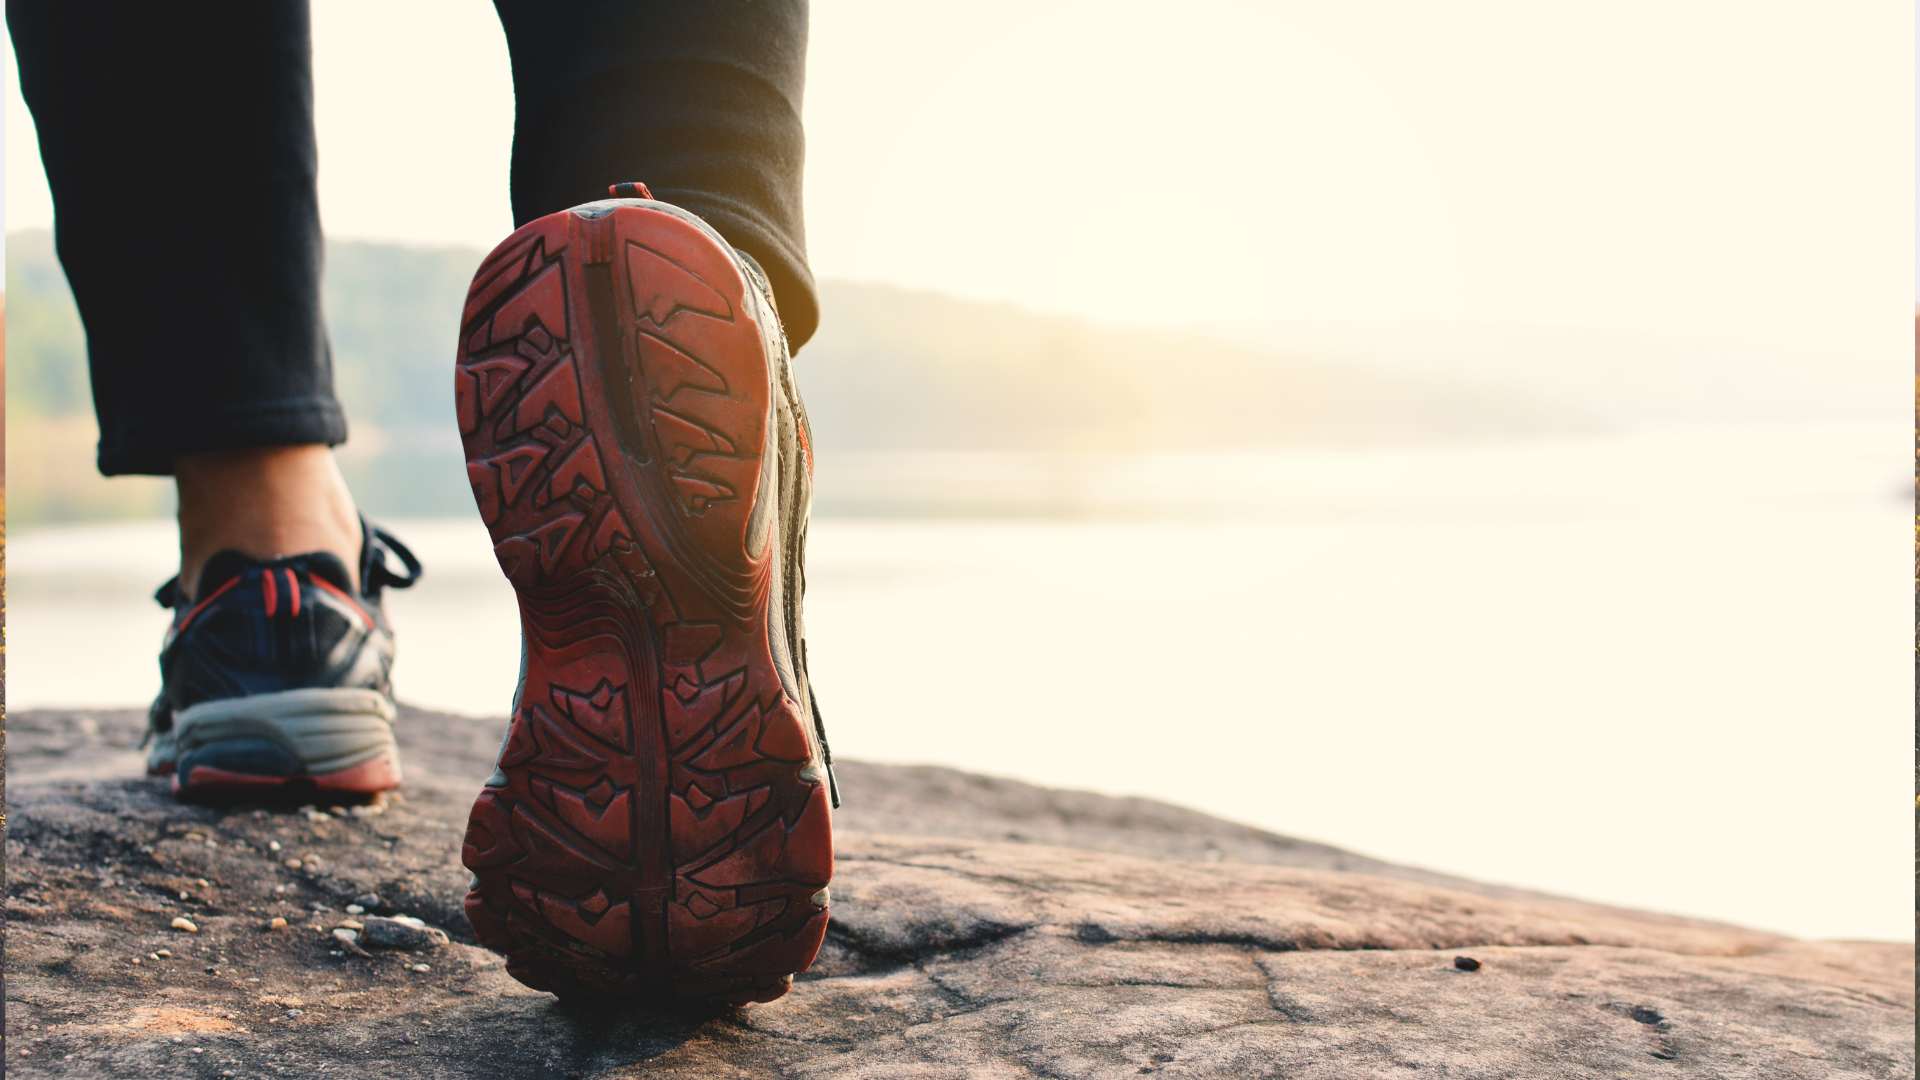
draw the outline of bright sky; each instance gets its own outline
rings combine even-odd
[[[807,104],[809,229],[817,273],[931,288],[1122,321],[1255,325],[1419,321],[1595,327],[1671,339],[1731,339],[1844,362],[1886,353],[1913,302],[1912,5],[1899,0],[1822,5],[1735,0],[1630,0],[1602,5],[1374,0],[1341,4],[996,0],[942,5],[829,0],[815,4]],[[511,93],[504,42],[489,5],[475,0],[325,0],[315,5],[323,219],[335,235],[489,246],[505,233]],[[7,227],[46,226],[52,216],[9,53]]]

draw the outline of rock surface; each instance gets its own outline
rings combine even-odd
[[[1151,802],[1054,791],[932,768],[845,765],[832,929],[818,964],[782,1002],[714,1015],[590,1014],[514,984],[497,958],[475,946],[459,909],[467,878],[456,857],[467,806],[499,740],[495,724],[409,710],[400,722],[409,775],[404,795],[370,811],[211,810],[173,805],[159,782],[140,778],[135,713],[24,713],[8,718],[7,1068],[20,1076],[760,1077],[1268,1076],[1350,1078],[1415,1072],[1448,1077],[1912,1077],[1914,1069],[1914,964],[1910,945],[1798,941],[1738,928],[1575,902],[1394,866]],[[417,917],[453,939],[424,951],[347,949],[333,930],[373,919],[344,909],[376,892],[381,915]],[[176,916],[195,922],[195,935],[168,928]]]

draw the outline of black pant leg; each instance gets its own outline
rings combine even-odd
[[[33,113],[54,203],[57,247],[86,329],[103,473],[167,474],[181,454],[258,446],[342,442],[347,428],[336,398],[320,303],[322,244],[318,216],[308,0],[249,0],[196,4],[124,0],[7,0],[25,100]]]
[[[576,204],[605,197],[609,184],[642,181],[656,196],[699,214],[767,270],[791,345],[796,349],[814,333],[819,317],[814,282],[806,260],[801,198],[804,145],[801,118],[808,17],[806,0],[590,0],[561,4],[545,0],[495,0],[510,49],[516,95],[516,122],[512,161],[512,207],[518,224]]]

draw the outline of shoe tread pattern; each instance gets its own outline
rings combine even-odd
[[[771,1000],[811,961],[825,932],[831,860],[829,809],[805,715],[782,688],[766,607],[779,601],[779,536],[753,508],[777,496],[768,483],[773,382],[747,285],[729,253],[693,224],[663,212],[624,207],[605,214],[552,214],[516,232],[482,264],[470,293],[456,373],[456,405],[471,484],[501,567],[520,595],[527,664],[495,780],[475,802],[462,854],[477,883],[466,907],[481,942],[505,954],[519,980],[552,992]]]

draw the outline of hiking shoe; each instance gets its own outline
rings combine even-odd
[[[186,798],[363,797],[394,788],[400,781],[390,677],[395,641],[380,606],[383,588],[409,586],[419,577],[419,561],[392,536],[363,522],[363,549],[357,594],[342,560],[324,551],[260,561],[230,550],[213,555],[201,573],[199,595],[187,597],[173,578],[159,588],[155,600],[176,612],[161,651],[162,690],[150,709],[148,772],[171,776],[174,794]],[[405,572],[392,570],[388,556],[399,558]]]
[[[508,957],[508,972],[527,985],[559,994],[765,1002],[781,995],[816,955],[826,929],[832,860],[830,760],[807,678],[800,624],[801,563],[812,470],[808,431],[765,276],[697,217],[624,183],[609,198],[546,216],[519,228],[483,261],[467,297],[455,374],[457,412],[474,496],[521,609],[523,668],[500,758],[471,812],[461,858],[475,876],[465,907],[479,941]]]

